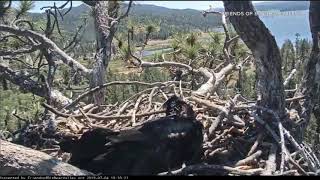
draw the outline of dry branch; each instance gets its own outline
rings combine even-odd
[[[252,155],[255,150],[256,150],[258,146],[261,142],[263,138],[263,134],[261,132],[257,137],[256,141],[254,143],[249,151],[247,155],[248,156]]]
[[[93,175],[93,174],[84,170],[79,169],[69,164],[62,162],[57,159],[52,157],[45,153],[30,149],[23,146],[14,144],[0,139],[0,175],[40,175],[63,176],[76,176]]]
[[[50,95],[47,88],[44,83],[45,82],[37,82],[30,78],[29,75],[18,71],[14,71],[14,70],[8,67],[1,64],[0,65],[0,76],[2,77],[25,90],[38,96],[45,98],[50,98],[54,105],[58,107],[60,107],[64,106],[70,102],[71,100],[63,95],[62,93],[56,90],[51,90]]]
[[[280,173],[283,173],[285,169],[284,170],[285,166],[285,159],[287,155],[286,151],[287,151],[286,149],[284,135],[283,131],[283,127],[281,123],[279,123],[278,126],[280,134],[281,152],[281,160],[280,169]]]
[[[210,102],[211,101],[201,99],[194,96],[191,96],[189,99],[198,103],[199,104],[204,105],[210,108],[224,112],[226,115],[227,113],[227,111],[225,107],[218,105],[215,104]]]
[[[128,115],[110,116],[100,116],[93,114],[85,114],[90,118],[91,118],[99,120],[104,120],[121,119],[129,119],[133,116],[132,115]],[[78,118],[82,118],[85,116],[83,115],[76,115],[68,114],[61,112],[56,109],[45,103],[41,104],[50,111],[59,116],[66,118],[71,117]],[[160,111],[148,112],[140,114],[136,114],[136,117],[139,117],[150,116],[150,115],[163,113],[166,111],[162,110],[158,110]]]
[[[236,166],[240,166],[248,164],[254,161],[262,155],[262,151],[260,150],[258,151],[242,160],[238,161],[235,165]]]
[[[201,164],[199,165],[191,165],[181,169],[174,172],[175,175],[182,174],[182,175],[195,174],[211,174],[213,175],[218,174],[218,175],[222,173],[223,174],[228,173],[238,175],[259,175],[265,170],[260,168],[257,169],[243,170],[226,166],[216,165]],[[168,175],[168,173],[166,172],[165,173],[161,173],[158,175]]]
[[[6,25],[0,24],[0,31],[8,32],[19,36],[29,37],[34,39],[40,42],[43,48],[49,48],[56,53],[60,57],[63,62],[72,68],[83,72],[88,75],[91,71],[78,62],[68,55],[62,50],[52,41],[43,35],[33,31],[29,30],[23,30],[12,27]]]
[[[266,171],[264,175],[272,175],[276,170],[277,165],[276,162],[277,146],[278,145],[270,144],[269,143],[270,149],[268,159],[266,162]]]
[[[135,126],[136,124],[136,112],[138,111],[139,105],[144,97],[145,96],[147,95],[143,95],[138,98],[132,111],[132,116],[131,120],[132,122],[132,126]]]
[[[66,109],[70,108],[74,106],[78,103],[84,98],[88,96],[93,93],[98,91],[109,86],[116,85],[142,85],[151,87],[160,86],[164,86],[170,84],[176,84],[180,83],[177,81],[159,82],[149,83],[136,81],[116,81],[112,82],[106,83],[100,86],[93,88],[88,91],[85,92],[80,95],[68,105],[64,107]],[[187,83],[182,83],[185,84],[189,84]]]
[[[289,158],[289,162],[293,164],[296,169],[297,167],[298,172],[299,170],[301,174],[302,173],[304,175],[308,175],[306,171],[295,161],[290,157]]]
[[[271,115],[277,123],[282,120],[276,113],[269,109],[259,106],[252,102],[247,101],[238,95],[228,100],[223,100],[213,96],[207,97],[196,97],[189,93],[185,93],[186,101],[194,106],[194,111],[198,114],[197,118],[203,123],[205,129],[203,146],[205,152],[203,162],[213,162],[217,165],[189,165],[181,169],[170,172],[174,175],[184,175],[188,174],[201,175],[225,175],[229,174],[244,175],[272,175],[291,174],[290,170],[297,170],[297,174],[316,173],[310,166],[316,166],[317,162],[309,148],[306,146],[298,144],[300,151],[296,152],[297,156],[304,156],[301,161],[290,160],[288,157],[284,158],[284,168],[282,171],[276,167],[281,167],[281,161],[275,161],[281,157],[279,152],[283,150],[288,156],[298,149],[294,148],[283,148],[283,145],[291,144],[296,141],[288,139],[289,136],[284,133],[285,138],[283,139],[279,130],[271,123],[260,118],[255,111],[263,111]],[[145,91],[141,91],[119,105],[119,103],[101,106],[106,109],[101,112],[108,112],[108,116],[101,113],[93,114],[92,112],[74,111],[75,114],[62,112],[50,106],[43,104],[47,109],[59,116],[67,118],[65,121],[67,129],[72,129],[73,136],[79,136],[84,129],[90,128],[86,120],[91,122],[90,126],[117,130],[131,129],[133,124],[141,124],[156,117],[163,116],[165,111],[161,110],[163,102],[166,98],[174,94],[171,86],[156,86]],[[266,130],[272,138],[264,137],[260,131]],[[149,93],[154,90],[159,88],[159,93]],[[238,156],[247,157],[239,161]],[[310,162],[307,166],[302,163],[308,162],[308,158]],[[134,117],[135,123],[131,123]],[[217,159],[221,159],[219,165]],[[214,118],[216,122],[211,122]],[[278,124],[279,128],[283,124]],[[262,124],[257,126],[256,123]],[[283,128],[283,132],[287,131]],[[228,158],[227,162],[224,158]],[[169,173],[161,173],[165,175]],[[231,168],[230,165],[235,166]]]

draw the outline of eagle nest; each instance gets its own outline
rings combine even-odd
[[[153,88],[133,96],[121,103],[97,107],[92,104],[78,105],[72,110],[58,110],[44,103],[44,107],[55,115],[53,123],[53,129],[48,128],[48,122],[28,127],[23,134],[24,144],[28,141],[28,145],[68,162],[70,158],[70,154],[63,151],[59,144],[67,139],[75,141],[80,140],[83,134],[93,129],[105,129],[115,133],[124,131],[128,132],[132,129],[136,129],[153,120],[168,116],[164,104],[175,94],[190,106],[195,113],[195,120],[201,123],[203,128],[202,132],[203,136],[201,144],[202,154],[197,162],[176,164],[163,171],[152,171],[159,175],[273,175],[318,175],[320,166],[319,160],[307,144],[297,142],[283,124],[287,121],[294,121],[299,118],[293,112],[289,112],[286,120],[278,118],[277,114],[268,109],[257,106],[255,102],[249,101],[240,95],[236,95],[232,98],[227,99],[221,99],[217,96],[200,97],[194,94],[189,90],[175,87],[175,91],[158,88]],[[271,118],[269,122],[265,121],[257,114],[262,111],[269,113]],[[193,142],[190,140],[190,144],[182,148],[186,149],[191,148]],[[165,154],[159,154],[160,158],[167,158]],[[161,146],[162,141],[155,142]],[[99,141],[94,138],[90,141]],[[35,134],[40,135],[37,139]],[[77,147],[81,149],[87,147]],[[113,162],[116,163],[116,157]]]

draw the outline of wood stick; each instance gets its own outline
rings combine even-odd
[[[118,116],[122,114],[125,110],[129,104],[129,102],[127,102],[122,106],[121,107],[117,113]]]
[[[91,123],[92,121],[80,107],[79,110],[84,117],[85,117],[86,121],[85,120],[86,123],[85,124],[90,128],[92,128]]]
[[[259,144],[262,140],[263,138],[263,134],[261,133],[259,133],[257,138],[249,151],[247,155],[247,156],[251,156],[249,155],[253,154],[254,150],[255,151]]]
[[[293,101],[299,100],[305,98],[305,96],[296,96],[298,97],[288,98],[285,100],[287,104],[288,103],[289,103]]]
[[[138,98],[132,111],[132,115],[131,119],[132,123],[132,126],[135,126],[136,124],[136,113],[138,109],[139,105],[140,104],[142,100],[146,95],[143,95]]]
[[[298,171],[296,170],[289,170],[287,171],[286,171],[280,174],[279,172],[279,174],[275,174],[275,176],[290,176],[297,175]]]
[[[164,86],[172,84],[176,84],[180,83],[179,81],[175,81],[161,82],[157,82],[151,83],[135,81],[116,81],[107,83],[104,84],[91,89],[90,90],[85,92],[80,95],[70,104],[64,107],[66,109],[73,107],[75,105],[81,100],[85,97],[91,94],[109,86],[116,85],[135,85],[135,84],[148,86],[151,87],[160,86]],[[189,84],[184,82],[183,82],[183,84]]]
[[[286,152],[286,148],[284,138],[283,128],[281,123],[278,123],[278,126],[280,134],[281,151],[281,158],[280,171],[281,175],[284,171],[285,165],[285,159],[287,155]]]
[[[103,120],[120,119],[129,119],[133,116],[130,115],[108,116],[100,116],[93,114],[87,114],[87,116],[94,119]],[[85,116],[81,115],[75,115],[63,113],[57,110],[49,105],[45,103],[41,104],[50,111],[53,112],[53,113],[65,118],[71,117],[78,118],[82,118]],[[165,110],[158,110],[160,111],[148,112],[140,114],[136,114],[136,117],[140,117],[149,116],[155,114],[165,113]]]
[[[208,156],[212,157],[216,154],[225,150],[225,148],[218,148],[208,154]]]
[[[91,118],[99,120],[104,120],[121,119],[129,119],[133,116],[131,115],[122,115],[104,116],[100,116],[93,114],[87,114],[88,117]],[[82,118],[85,116],[83,115],[75,115],[63,113],[54,108],[49,105],[45,103],[43,103],[42,106],[43,106],[53,113],[65,118],[71,117],[76,118]],[[165,113],[165,110],[157,110],[159,111],[147,112],[139,114],[136,114],[136,118],[144,117],[146,116],[150,116],[154,114],[158,114]],[[204,108],[198,108],[194,110],[195,112],[202,111],[203,111]]]
[[[277,146],[273,144],[270,143],[269,146],[270,144],[270,150],[269,154],[268,159],[266,162],[266,166],[265,168],[266,170],[264,175],[272,175],[276,170],[276,160]]]
[[[298,144],[288,131],[284,128],[284,130],[283,128],[284,134],[294,146],[297,150],[301,152],[301,154],[306,162],[308,163],[309,168],[313,169],[311,170],[315,172],[317,171],[317,168],[316,168],[314,163],[308,158],[308,156],[299,144],[299,142]]]
[[[293,166],[297,168],[298,172],[299,170],[301,174],[302,173],[304,175],[308,176],[307,172],[296,162],[290,157],[289,156],[289,161]]]
[[[154,87],[150,93],[149,96],[149,102],[148,107],[146,111],[150,111],[152,107],[152,100],[155,93],[158,88],[159,87]]]
[[[189,99],[196,102],[200,104],[208,107],[213,109],[221,111],[227,114],[227,109],[225,107],[218,105],[215,104],[210,102],[211,101],[201,99],[194,96],[190,96],[192,97],[189,97]]]
[[[235,166],[239,166],[246,165],[252,162],[258,158],[262,155],[262,151],[260,150],[256,152],[250,156],[249,156],[242,160],[238,161],[235,165]]]
[[[218,165],[201,164],[199,165],[193,165],[182,168],[174,172],[174,173],[172,172],[173,175],[184,174],[192,174],[198,172],[205,172],[203,171],[210,173],[210,172],[215,173],[217,173],[217,171],[220,171],[238,175],[258,175],[262,174],[263,171],[264,173],[264,169],[260,168],[257,169],[243,170],[236,168],[226,166]],[[170,174],[167,172],[163,172],[165,173],[160,173],[157,175],[166,175]]]

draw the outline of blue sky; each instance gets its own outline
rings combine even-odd
[[[55,2],[57,6],[64,4],[67,1],[35,1],[35,7],[31,10],[29,11],[32,12],[43,12],[40,9],[41,7],[46,6],[53,5],[54,3]],[[72,4],[73,2],[73,6],[78,6],[83,3],[80,1],[73,1]],[[16,7],[19,3],[19,1],[13,1],[13,6]]]
[[[135,3],[140,4],[151,4],[159,6],[161,6],[174,9],[188,9],[186,8],[201,10],[209,9],[209,5],[210,5],[214,8],[219,8],[223,7],[223,5],[222,1],[135,1]],[[55,2],[57,6],[62,5],[65,1],[36,1],[35,6],[31,11],[32,12],[41,12],[40,9],[41,7],[51,5]],[[73,1],[73,6],[78,6],[83,3],[81,1]],[[16,6],[20,2],[16,1],[13,1],[13,5]]]

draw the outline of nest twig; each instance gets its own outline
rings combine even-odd
[[[222,174],[226,175],[230,174],[237,175],[304,175],[317,174],[320,167],[319,161],[314,154],[309,146],[297,143],[288,130],[283,126],[279,117],[270,110],[262,108],[238,95],[228,100],[222,99],[218,97],[201,97],[192,95],[188,89],[179,87],[179,93],[183,92],[183,96],[186,101],[193,106],[194,111],[198,114],[197,118],[204,126],[204,138],[203,147],[205,152],[201,163],[187,166],[180,169],[171,171],[171,175],[194,174]],[[77,137],[82,134],[85,130],[94,127],[101,127],[116,130],[127,129],[157,117],[164,116],[165,110],[161,108],[167,97],[174,94],[172,91],[171,83],[165,83],[160,86],[155,86],[134,95],[124,102],[111,105],[105,107],[104,113],[91,111],[95,107],[91,105],[81,108],[77,111],[67,113],[45,104],[42,105],[57,116],[61,120],[56,123],[64,130],[59,133]],[[274,123],[267,122],[254,111],[258,109],[269,113],[274,116]],[[159,175],[168,175],[168,172],[164,172]]]

